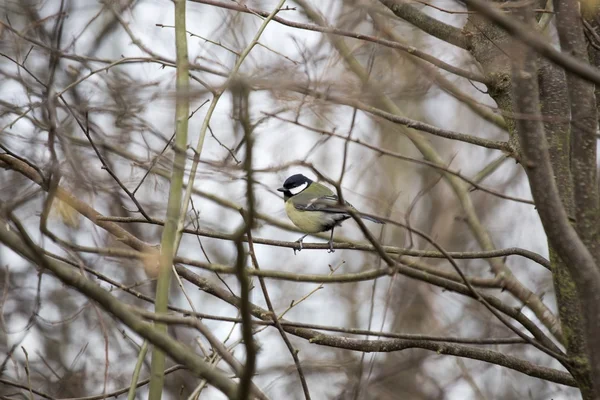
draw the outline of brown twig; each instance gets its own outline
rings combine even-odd
[[[309,329],[286,327],[281,320],[286,332],[305,339],[314,344],[359,351],[374,352],[372,351],[384,352],[399,351],[411,348],[419,348],[437,352],[437,353],[469,358],[489,362],[515,370],[531,376],[571,386],[575,386],[575,382],[569,373],[538,366],[526,361],[502,353],[465,346],[449,344],[441,344],[434,342],[424,342],[398,339],[390,341],[352,339],[345,337],[326,335]],[[237,307],[240,303],[240,299],[213,285],[206,280],[195,274],[182,268],[180,272],[183,277],[203,290]],[[268,311],[251,303],[253,316],[265,320],[271,319]]]
[[[294,349],[281,324],[274,309],[264,280],[262,277],[258,277],[259,283],[268,309],[272,317],[273,323],[278,330],[295,363],[301,384],[304,393],[305,399],[310,400],[311,398],[308,385],[298,356],[298,350]],[[251,230],[247,230],[248,236],[249,253],[254,266],[258,271],[260,269],[253,244]]]

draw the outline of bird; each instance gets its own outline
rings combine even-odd
[[[333,240],[334,228],[351,217],[347,209],[356,210],[350,203],[344,201],[344,205],[340,204],[339,198],[334,192],[324,185],[314,181],[301,174],[296,174],[288,177],[278,191],[283,193],[284,197],[286,214],[293,224],[306,234],[296,241],[299,243],[299,249],[294,249],[294,252],[302,250],[302,241],[308,234],[331,231],[329,242],[329,252],[334,253]],[[385,223],[380,220],[369,216],[358,214],[364,219],[381,224]]]

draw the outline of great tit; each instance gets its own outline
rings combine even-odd
[[[345,207],[340,205],[338,197],[335,193],[325,186],[312,180],[301,174],[295,174],[286,179],[282,187],[276,190],[283,192],[286,212],[289,218],[298,228],[307,233],[298,240],[300,249],[302,249],[302,240],[311,233],[325,232],[331,229],[331,234],[329,242],[329,252],[334,252],[333,245],[333,229],[351,216],[346,209],[356,210],[350,203],[345,202]],[[384,222],[368,216],[360,216],[365,219],[377,223],[383,224]]]

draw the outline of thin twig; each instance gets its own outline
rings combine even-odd
[[[551,267],[550,261],[539,254],[532,251],[516,247],[510,248],[498,249],[487,251],[455,251],[447,252],[455,259],[485,259],[510,256],[519,256],[533,261],[549,271]],[[384,252],[392,254],[399,254],[413,257],[430,258],[445,258],[443,254],[437,251],[406,248],[391,246],[383,246]],[[183,232],[189,234],[233,241],[235,237],[231,234],[205,229],[191,229],[185,228]],[[165,220],[156,219],[152,218],[149,222],[142,218],[128,217],[118,217],[108,216],[99,218],[99,220],[123,223],[139,223],[163,225]],[[344,241],[345,242],[334,242],[333,249],[341,249],[363,251],[375,251],[374,247],[368,243]],[[263,238],[254,238],[253,243],[258,244],[278,247],[293,248],[297,248],[297,243]],[[303,249],[320,250],[325,250],[329,248],[327,243],[303,243]],[[247,241],[247,238],[243,238],[242,241]]]
[[[136,396],[136,390],[138,386],[138,382],[140,373],[148,350],[148,343],[145,339],[140,350],[138,356],[134,369],[132,376],[127,398],[127,400],[135,400]]]
[[[262,277],[258,277],[262,292],[268,309],[270,313],[274,324],[280,333],[283,340],[291,354],[295,364],[303,390],[305,398],[308,400],[312,399],[311,398],[308,385],[298,355],[298,350],[294,349],[281,324],[274,309],[264,280]],[[253,244],[250,230],[248,230],[248,238],[249,252],[253,264],[256,269],[260,270],[259,264]]]

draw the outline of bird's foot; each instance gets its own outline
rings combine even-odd
[[[329,241],[329,246],[328,253],[334,253],[335,251],[333,247],[333,242],[331,241]]]
[[[299,244],[298,248],[293,248],[294,254],[295,256],[297,251],[300,252],[303,248],[303,241],[304,237],[303,237],[299,239],[294,242]]]

